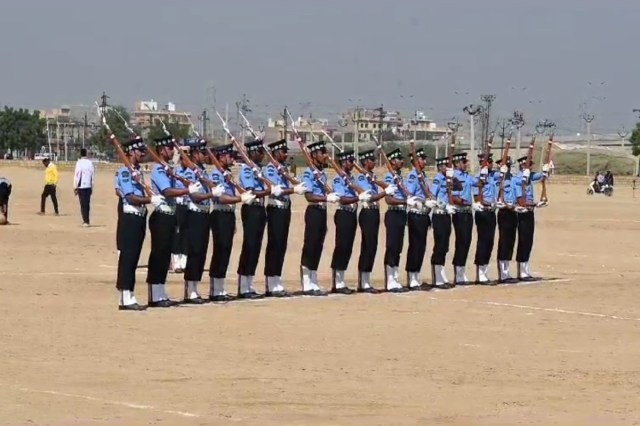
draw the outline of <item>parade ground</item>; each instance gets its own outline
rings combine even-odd
[[[538,210],[531,271],[549,280],[531,284],[490,287],[471,286],[452,290],[393,294],[316,297],[247,301],[121,313],[117,308],[115,234],[117,201],[113,188],[113,171],[99,170],[91,207],[92,227],[83,228],[77,199],[73,195],[72,172],[62,170],[58,193],[61,214],[57,218],[48,199],[46,216],[37,216],[44,175],[42,168],[3,167],[0,173],[14,183],[9,210],[11,224],[0,228],[0,425],[214,425],[218,424],[279,425],[627,425],[640,423],[640,276],[638,242],[640,231],[640,197],[633,199],[631,187],[618,185],[612,198],[585,195],[587,177],[582,184],[548,183],[549,207]],[[298,290],[300,252],[304,226],[305,199],[295,196],[284,278],[288,291]],[[330,288],[330,262],[334,238],[333,207],[329,211],[329,228],[319,273],[323,288]],[[240,214],[226,289],[235,294],[237,264],[242,238]],[[138,273],[137,299],[145,304],[147,297],[145,278],[150,238],[148,231]],[[383,287],[384,226],[382,224],[373,283],[378,289]],[[168,292],[173,299],[182,299],[182,276],[170,273]],[[352,289],[355,285],[360,240],[358,236],[347,275]],[[475,232],[468,264],[468,277],[474,277],[473,256],[476,240]],[[423,265],[423,278],[430,281],[429,256]],[[262,259],[256,286],[263,291]],[[208,274],[200,291],[207,294]],[[430,256],[433,245],[430,234],[427,249]],[[454,237],[447,262],[451,262]]]

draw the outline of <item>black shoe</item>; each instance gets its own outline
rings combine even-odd
[[[520,281],[514,278],[506,278],[508,279],[498,280],[498,284],[516,284]]]
[[[179,303],[172,300],[166,299],[158,301],[152,301],[148,303],[148,307],[151,308],[167,308],[175,306],[179,304]]]
[[[388,290],[387,291],[387,292],[396,293],[405,293],[410,291],[408,288],[404,287],[399,287],[401,288],[396,288]]]
[[[460,282],[456,282],[455,285],[460,286],[466,286],[471,285],[471,283],[467,281],[464,281]]]
[[[232,301],[236,299],[235,297],[227,294],[222,295],[212,296],[210,294],[209,300],[211,303],[222,302],[228,302]]]
[[[488,281],[476,281],[475,283],[478,285],[489,286],[493,286],[497,285],[497,282],[495,281],[491,281],[492,280]]]
[[[181,268],[175,268],[173,272],[177,274],[182,273],[185,271]]]
[[[147,307],[134,303],[135,304],[125,305],[119,305],[118,309],[122,311],[143,311],[147,309]]]
[[[361,288],[357,290],[358,293],[377,294],[381,293],[381,291],[372,287],[370,287],[363,289]]]
[[[183,302],[185,304],[193,304],[198,305],[207,303],[204,299],[199,296],[195,298],[184,299]]]
[[[265,297],[283,298],[290,297],[291,297],[291,294],[283,290],[284,291],[279,291],[269,292],[265,293]]]
[[[355,291],[347,287],[343,287],[343,288],[336,289],[332,289],[331,292],[333,294],[337,294],[350,295],[355,293]]]
[[[520,277],[518,280],[522,282],[532,282],[537,281],[537,279],[533,277]]]
[[[438,284],[433,286],[434,289],[448,290],[454,287],[452,284],[448,283],[443,283],[445,284]]]
[[[261,299],[265,296],[252,291],[250,292],[243,293],[238,295],[237,299],[252,300]]]

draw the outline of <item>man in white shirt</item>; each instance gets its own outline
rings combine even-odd
[[[83,226],[87,227],[90,223],[89,215],[90,211],[90,200],[95,179],[95,171],[93,163],[87,159],[87,149],[82,148],[80,152],[80,158],[76,163],[74,179],[74,192],[79,198],[80,205],[83,222]]]

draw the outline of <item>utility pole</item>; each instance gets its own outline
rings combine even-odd
[[[506,135],[506,131],[507,127],[510,127],[510,123],[509,120],[504,119],[499,121],[500,132],[499,136],[501,137],[501,158],[504,151],[504,143]]]
[[[378,118],[378,140],[380,144],[381,150],[383,147],[383,137],[382,133],[383,121],[387,114],[386,113],[384,109],[383,104],[381,104],[380,107],[375,109],[375,111],[379,114],[374,118]],[[382,158],[380,153],[380,163],[382,163]],[[357,151],[356,153],[356,157],[358,155]]]
[[[456,134],[460,126],[460,125],[456,117],[453,117],[453,120],[447,123],[448,128],[452,133],[452,137]],[[448,151],[449,147],[449,141],[447,140],[445,144],[445,156],[451,155]],[[451,153],[452,156],[456,153]]]
[[[356,156],[358,155],[359,147],[359,131],[360,111],[360,107],[356,106],[353,111],[352,116],[352,121],[354,125],[353,142],[352,141],[354,151]]]
[[[629,133],[625,128],[623,125],[620,130],[617,132],[619,136],[621,139],[621,148],[624,149],[625,139],[629,134]]]
[[[240,129],[238,130],[242,132],[241,137],[243,145],[245,142],[245,126],[241,123],[240,118],[240,110],[246,116],[251,110],[248,105],[249,105],[249,100],[244,93],[241,100],[236,102],[236,122]]]
[[[469,115],[470,133],[470,142],[471,160],[470,158],[471,166],[471,171],[475,170],[474,167],[476,154],[475,141],[475,136],[474,127],[476,115],[481,114],[485,108],[483,106],[470,104],[470,105],[464,107],[462,111]]]
[[[82,148],[85,148],[86,131],[88,124],[88,117],[86,111],[84,115],[83,125],[82,144]]]
[[[101,106],[100,104],[101,109],[101,113],[103,116],[106,112],[108,106],[110,106],[107,103],[107,99],[110,98],[110,97],[105,94],[107,93],[103,91],[103,93],[101,97]]]
[[[283,131],[282,138],[288,141],[287,129],[288,125],[288,118],[287,107],[285,106],[283,110],[283,112],[281,116],[283,120]]]
[[[514,111],[513,116],[509,119],[509,123],[517,129],[516,140],[516,158],[520,158],[521,142],[521,128],[524,126],[525,122],[524,118],[523,113],[518,111]]]
[[[482,146],[483,151],[486,148],[485,145],[488,140],[489,136],[490,118],[490,112],[492,104],[495,99],[495,95],[490,94],[488,95],[482,95],[481,99],[485,104],[483,113],[482,140],[483,141]]]
[[[587,166],[586,164],[587,170],[587,176],[591,176],[591,124],[596,117],[592,114],[585,113],[582,114],[582,119],[585,121],[587,129]]]
[[[202,123],[202,134],[204,138],[206,138],[207,132],[207,122],[209,119],[207,116],[207,112],[206,108],[205,108],[202,113],[201,117]]]

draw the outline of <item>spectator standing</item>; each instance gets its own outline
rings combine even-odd
[[[79,200],[83,224],[85,227],[90,225],[90,201],[95,180],[95,169],[93,164],[94,163],[87,159],[87,150],[83,147],[80,152],[80,157],[76,164],[74,176],[74,194],[78,196]]]

